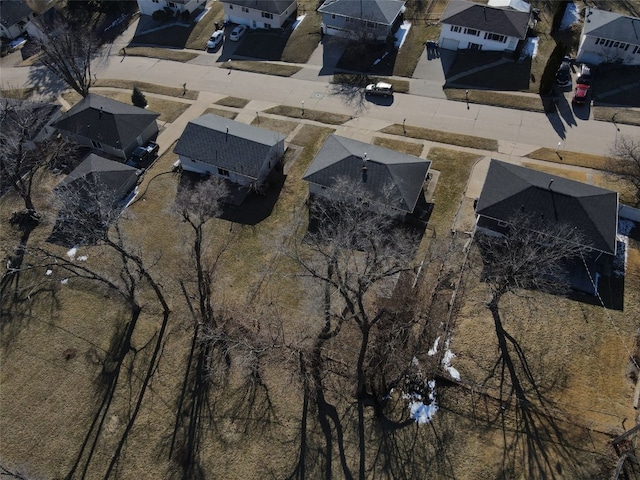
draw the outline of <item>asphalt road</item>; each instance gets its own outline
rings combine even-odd
[[[286,78],[225,69],[216,66],[176,62],[143,57],[123,57],[106,55],[96,60],[93,70],[98,78],[137,80],[180,87],[186,82],[188,89],[217,94],[242,97],[275,105],[304,106],[309,109],[348,114],[361,120],[361,125],[395,122],[451,132],[500,140],[500,152],[507,154],[529,151],[539,146],[602,155],[608,153],[617,135],[640,136],[640,127],[618,125],[619,130],[611,123],[580,119],[573,115],[570,105],[561,105],[560,113],[547,114],[450,101],[440,98],[409,94],[395,94],[392,102],[370,101],[363,98],[360,92],[341,92],[329,82],[328,75],[322,75],[318,65],[305,65],[304,74],[291,78]],[[1,87],[30,85],[31,67],[7,66],[4,61],[0,73]],[[418,88],[428,80],[412,79],[412,84],[419,90],[428,92],[429,88]],[[55,86],[50,93],[57,94]],[[112,53],[119,49],[111,48]]]

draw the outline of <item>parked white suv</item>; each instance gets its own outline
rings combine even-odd
[[[216,30],[211,36],[206,45],[208,51],[216,48],[217,47],[223,42],[224,38],[224,31],[222,30]]]
[[[365,94],[370,95],[378,95],[388,97],[393,95],[393,87],[390,83],[379,82],[378,83],[372,84],[367,85],[365,89]]]

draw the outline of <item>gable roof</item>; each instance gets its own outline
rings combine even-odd
[[[430,161],[370,144],[332,134],[327,139],[312,161],[302,178],[307,181],[330,189],[340,177],[362,182],[365,189],[372,194],[374,200],[400,210],[411,213],[416,205],[431,163]],[[363,164],[366,164],[366,173],[363,173]],[[366,154],[366,162],[362,161]]]
[[[465,0],[451,0],[441,17],[441,23],[460,26],[524,39],[526,35],[530,18],[530,13],[520,11],[506,7],[493,7],[475,3]]]
[[[280,15],[286,11],[291,5],[296,3],[296,0],[221,0],[220,2],[243,7],[260,10],[266,12]]]
[[[113,201],[119,200],[119,196],[128,192],[121,192],[122,188],[130,184],[137,175],[136,169],[119,162],[110,160],[96,154],[91,153],[63,180],[57,185],[56,190],[71,189],[82,189],[93,186],[98,185],[104,186],[106,190],[112,192],[114,197]]]
[[[391,25],[403,10],[405,2],[398,0],[327,0],[318,8],[318,12],[360,19],[383,24]]]
[[[538,171],[492,159],[482,191],[478,201],[476,211],[479,215],[506,222],[517,212],[530,212],[536,215],[544,222],[554,222],[567,224],[581,231],[592,248],[611,254],[615,254],[616,248],[618,193],[612,191]]]
[[[0,20],[3,25],[8,28],[22,20],[30,15],[32,11],[24,1],[20,0],[2,0],[0,4]]]
[[[620,41],[636,45],[640,45],[640,18],[622,15],[615,13],[591,8],[587,8],[585,12],[585,20],[583,26],[583,35],[587,35],[602,38]]]
[[[159,114],[131,105],[126,104],[106,97],[90,93],[83,99],[62,115],[62,117],[52,125],[60,130],[80,135],[120,150],[124,150],[135,142],[137,137],[151,124],[156,121]]]
[[[188,123],[174,150],[175,153],[189,157],[193,160],[207,163],[212,165],[250,178],[257,179],[264,162],[275,145],[284,140],[284,136],[277,132],[249,125],[212,114],[206,114]]]

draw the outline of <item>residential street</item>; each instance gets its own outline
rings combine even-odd
[[[96,60],[93,71],[100,78],[136,80],[179,87],[186,83],[187,89],[258,100],[264,109],[279,104],[301,107],[303,100],[305,108],[347,114],[358,119],[357,128],[367,130],[377,130],[381,124],[402,123],[434,129],[496,139],[500,141],[500,154],[519,156],[540,146],[559,149],[602,155],[607,154],[617,135],[639,135],[640,128],[621,124],[617,132],[615,124],[575,118],[569,105],[560,106],[561,114],[556,113],[552,115],[458,102],[412,94],[396,94],[389,105],[377,104],[367,100],[358,92],[340,93],[337,88],[329,83],[330,76],[320,74],[319,66],[311,63],[294,77],[288,78],[257,74],[197,64],[197,59],[189,64],[143,57],[123,57],[112,55],[119,50],[114,47],[105,50],[106,55]],[[3,61],[0,81],[3,87],[30,85],[30,67],[10,67]],[[411,90],[425,94],[433,92],[436,80],[411,79]]]

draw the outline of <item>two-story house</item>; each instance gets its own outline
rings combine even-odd
[[[297,0],[221,0],[224,10],[224,19],[228,22],[245,25],[252,29],[261,28],[259,29],[282,28],[287,19],[297,13]]]
[[[576,61],[595,65],[603,63],[622,63],[628,65],[640,65],[640,18],[628,16],[606,11],[591,8],[587,8]]]
[[[532,13],[508,7],[494,7],[465,0],[451,0],[441,18],[442,27],[439,42],[441,48],[452,50],[515,51],[520,41],[525,39],[532,19]]]
[[[355,40],[362,39],[374,42],[384,42],[397,30],[402,23],[402,15],[405,9],[405,2],[398,0],[327,0],[317,9],[322,15],[322,33],[328,35]]]

